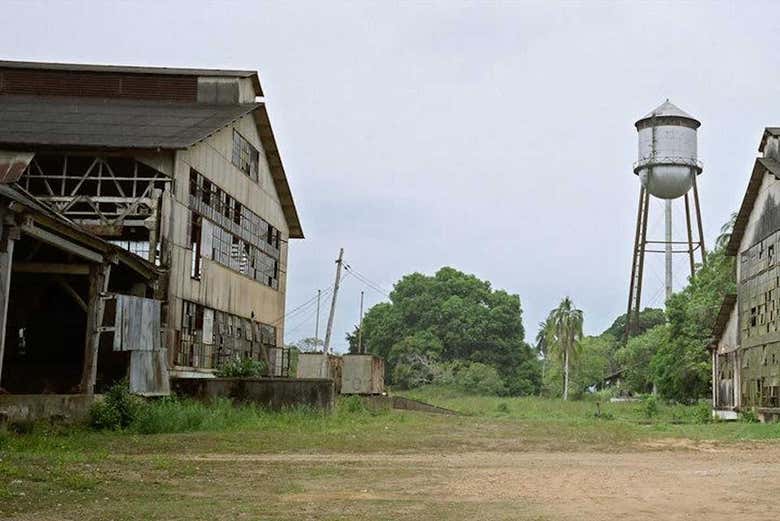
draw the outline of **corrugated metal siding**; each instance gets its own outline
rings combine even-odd
[[[195,102],[197,97],[197,76],[191,76],[100,73],[76,71],[57,71],[9,69],[0,71],[0,94],[96,97],[168,101]]]

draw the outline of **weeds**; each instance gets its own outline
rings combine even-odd
[[[244,378],[259,377],[266,374],[266,367],[265,362],[249,358],[239,359],[235,358],[226,362],[217,372],[217,377],[234,378]]]

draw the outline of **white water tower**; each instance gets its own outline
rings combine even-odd
[[[638,160],[634,165],[634,173],[639,176],[641,184],[633,253],[632,269],[626,326],[626,337],[634,332],[640,307],[645,253],[665,253],[665,286],[667,299],[673,292],[672,255],[678,253],[688,254],[692,276],[695,269],[694,253],[698,250],[703,264],[706,258],[697,185],[697,178],[703,171],[697,157],[697,129],[701,126],[700,122],[667,100],[635,123],[638,134]],[[647,240],[647,228],[650,195],[665,202],[665,235],[663,240]],[[674,241],[672,231],[672,202],[682,197],[684,201],[687,231],[687,241]],[[689,194],[692,188],[693,202],[699,240],[694,242],[691,223],[691,203]]]

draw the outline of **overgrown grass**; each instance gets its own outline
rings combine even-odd
[[[657,423],[706,423],[710,418],[708,402],[694,405],[670,404],[657,400],[651,408],[643,401],[627,402],[617,402],[586,400],[571,400],[567,401],[532,396],[522,397],[497,397],[468,394],[455,388],[432,385],[398,393],[405,396],[457,411],[470,416],[507,417],[523,420],[567,420],[606,417],[618,420],[642,422],[653,421]],[[648,414],[650,408],[653,414]]]

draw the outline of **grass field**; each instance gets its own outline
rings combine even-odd
[[[39,425],[24,435],[0,430],[0,518],[25,520],[226,519],[319,520],[352,519],[597,519],[620,512],[636,519],[677,519],[708,513],[710,519],[727,519],[727,515],[761,514],[761,509],[778,508],[780,499],[768,491],[761,501],[752,501],[780,478],[780,426],[742,423],[698,423],[701,413],[694,407],[660,405],[657,417],[646,419],[641,403],[601,404],[602,419],[594,416],[597,404],[528,398],[469,397],[447,389],[427,388],[406,395],[463,412],[459,417],[396,411],[371,414],[352,401],[342,402],[332,415],[300,410],[274,413],[248,408],[229,410],[191,405],[161,409],[146,430],[182,430],[168,433],[96,432],[83,428],[60,428]],[[710,501],[734,496],[738,509],[710,509]]]

